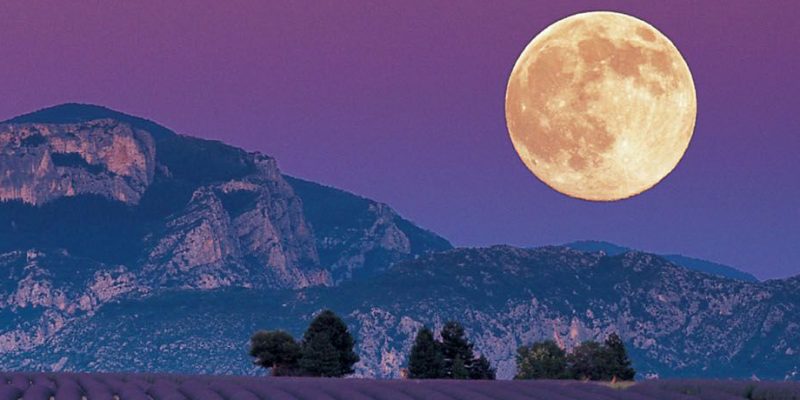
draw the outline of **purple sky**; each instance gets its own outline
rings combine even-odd
[[[284,172],[346,189],[393,205],[401,214],[463,246],[503,243],[526,246],[559,243],[579,239],[601,239],[651,251],[687,254],[736,266],[763,279],[800,274],[800,3],[793,1],[612,2],[512,1],[373,2],[161,1],[110,2],[80,1],[0,2],[0,90],[0,119],[67,101],[94,103],[153,119],[181,133],[215,139],[275,156]],[[604,204],[574,200],[554,192],[529,173],[515,153],[506,132],[503,107],[506,81],[520,50],[545,26],[571,13],[598,9],[622,11],[646,20],[670,37],[686,58],[695,79],[698,98],[698,119],[693,141],[678,168],[652,190],[629,200]]]

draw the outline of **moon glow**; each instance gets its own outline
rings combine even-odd
[[[693,80],[687,64],[677,49],[667,37],[647,23],[631,16],[612,12],[588,12],[567,17],[549,26],[529,43],[516,62],[508,82],[505,105],[507,126],[514,147],[529,170],[553,189],[569,196],[591,201],[614,201],[634,196],[654,186],[673,170],[687,149],[694,129],[697,105]]]

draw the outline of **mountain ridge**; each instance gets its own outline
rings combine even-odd
[[[112,119],[128,123],[135,127],[149,132],[159,138],[176,135],[175,132],[153,121],[114,110],[104,106],[86,103],[63,103],[16,116],[1,122],[0,124],[12,123],[17,124],[42,123],[53,124],[69,124],[87,122],[93,120]]]
[[[37,259],[15,258],[0,270],[19,283],[0,292],[0,298],[37,297],[17,306],[7,301],[0,311],[13,319],[33,308],[39,315],[34,323],[13,327],[0,334],[3,349],[22,350],[39,344],[85,313],[93,313],[97,307],[123,293],[103,289],[109,296],[80,297],[104,285],[117,285],[105,278],[122,267],[126,283],[137,293],[173,288],[206,290],[226,286],[259,287],[277,289],[333,284],[332,266],[345,264],[347,271],[376,271],[387,266],[368,262],[378,256],[389,263],[443,247],[450,248],[448,242],[407,222],[387,206],[368,201],[356,227],[343,227],[341,238],[336,231],[323,237],[315,234],[304,213],[303,202],[283,175],[273,158],[257,152],[250,153],[223,143],[180,135],[154,122],[96,105],[64,104],[17,117],[0,124],[0,164],[7,172],[0,180],[0,253],[31,252],[42,255]],[[50,270],[63,264],[88,269],[98,276],[76,276],[72,282],[51,280]],[[319,251],[330,241],[336,242],[345,262],[331,256],[320,260]],[[323,215],[329,192],[318,190],[309,182],[306,189],[319,197]],[[337,203],[364,203],[360,197],[339,191]],[[32,275],[16,276],[13,268],[41,271]],[[70,306],[72,300],[81,303],[80,307]],[[419,239],[431,245],[415,243]]]
[[[387,205],[331,187],[283,174],[274,158],[221,143],[178,134],[153,122],[98,106],[70,104],[40,110],[0,123],[0,164],[10,172],[0,182],[0,273],[4,278],[0,293],[0,364],[15,369],[125,370],[132,367],[154,371],[256,374],[245,353],[248,337],[255,329],[284,328],[297,334],[316,311],[330,306],[342,313],[357,335],[362,361],[358,366],[358,376],[397,377],[417,329],[423,325],[439,327],[449,318],[463,321],[471,338],[498,368],[500,377],[512,377],[515,346],[549,338],[566,347],[616,331],[626,340],[638,371],[659,376],[756,376],[796,379],[800,362],[798,312],[800,277],[762,282],[749,282],[696,271],[659,255],[627,250],[617,255],[555,246],[527,249],[504,245],[485,248],[455,248],[445,239],[408,221]]]
[[[706,273],[749,282],[758,282],[760,280],[751,274],[733,267],[710,261],[678,254],[661,254],[661,256],[677,264],[686,268]],[[630,250],[639,251],[632,248],[615,244],[610,242],[591,240],[582,240],[567,243],[562,246],[584,251],[602,251],[607,254],[612,255],[618,255]]]
[[[662,378],[700,376],[722,378],[798,379],[800,331],[796,322],[800,316],[800,286],[784,281],[752,283],[717,277],[679,267],[658,256],[635,251],[611,257],[554,246],[532,249],[495,246],[488,248],[462,248],[433,253],[399,263],[381,275],[362,281],[350,281],[336,287],[315,287],[266,293],[256,289],[230,287],[207,291],[169,291],[143,297],[123,297],[65,330],[64,334],[49,340],[46,346],[24,354],[0,356],[2,364],[44,368],[57,363],[67,370],[113,371],[142,370],[190,373],[259,374],[258,369],[248,362],[246,350],[249,334],[258,329],[284,329],[299,336],[309,320],[322,308],[332,308],[343,316],[355,334],[361,361],[357,366],[357,376],[384,378],[398,377],[417,330],[425,324],[438,330],[449,318],[461,321],[477,350],[491,360],[501,378],[508,379],[514,375],[514,354],[517,346],[551,338],[568,350],[584,340],[601,340],[609,333],[618,332],[628,347],[640,376],[658,376]],[[213,329],[199,322],[209,318],[219,322]],[[115,355],[121,350],[134,356],[121,360]],[[764,362],[753,363],[754,356]]]

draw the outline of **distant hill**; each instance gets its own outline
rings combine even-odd
[[[405,362],[415,334],[424,324],[439,330],[445,321],[453,319],[463,322],[470,338],[497,368],[499,378],[510,378],[515,372],[514,355],[518,346],[549,338],[569,349],[584,340],[600,340],[612,332],[619,332],[628,347],[640,376],[737,378],[798,379],[800,334],[794,322],[800,320],[800,279],[750,283],[705,274],[679,267],[658,256],[635,252],[610,257],[558,247],[527,249],[499,246],[489,248],[451,250],[404,261],[371,280],[345,282],[337,287],[306,288],[298,291],[228,288],[206,291],[173,290],[150,296],[123,296],[105,305],[92,316],[73,322],[46,343],[28,351],[0,355],[0,363],[8,368],[48,369],[54,365],[67,370],[98,371],[166,371],[182,373],[259,374],[246,355],[249,336],[257,329],[286,329],[299,337],[316,311],[329,307],[342,315],[355,334],[361,361],[356,367],[359,376],[397,377]]]
[[[709,261],[675,254],[666,254],[661,256],[680,266],[705,273],[748,282],[757,282],[759,281],[755,276],[732,267]],[[602,241],[577,241],[565,244],[564,246],[578,250],[592,252],[596,252],[601,251],[609,255],[618,255],[634,249]]]

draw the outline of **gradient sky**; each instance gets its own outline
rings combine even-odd
[[[736,266],[763,279],[800,274],[800,3],[795,1],[682,1],[648,2],[488,1],[396,2],[364,1],[85,1],[9,1],[0,3],[0,119],[67,101],[95,103],[158,121],[178,132],[218,140],[275,156],[284,172],[339,187],[388,203],[405,216],[463,246],[503,243],[525,246],[561,243],[578,239],[602,239],[650,251],[687,254]],[[507,78],[519,53],[537,33],[551,23],[578,11],[617,10],[646,20],[667,35],[684,55],[694,76],[698,99],[698,118],[694,137],[682,162],[665,180],[648,192],[628,200],[603,204],[575,200],[554,192],[528,172],[514,151],[505,128],[504,95]]]

